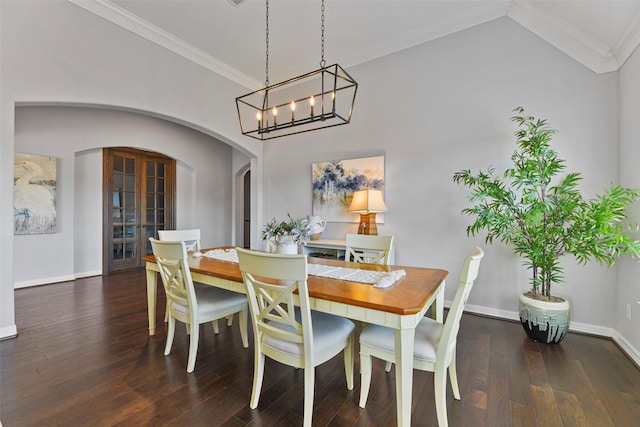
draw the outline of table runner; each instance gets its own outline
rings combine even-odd
[[[324,277],[355,282],[372,284],[377,288],[385,288],[391,286],[407,274],[404,270],[396,270],[388,272],[374,271],[317,264],[309,263],[308,266],[308,274],[316,276]],[[213,249],[202,253],[197,251],[192,255],[195,257],[206,257],[228,262],[238,263],[237,252],[233,249]]]

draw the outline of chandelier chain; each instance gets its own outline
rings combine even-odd
[[[325,38],[324,34],[325,26],[325,5],[324,0],[322,0],[321,5],[321,55],[320,68],[324,68],[326,64],[326,62],[324,58],[325,49],[324,44]]]
[[[285,136],[303,133],[350,123],[358,85],[356,81],[341,67],[337,63],[327,68],[325,58],[325,0],[321,0],[321,22],[320,69],[275,84],[270,86],[269,76],[270,14],[270,0],[265,0],[265,87],[236,98],[236,106],[242,134],[263,141]],[[336,93],[341,90],[340,103],[336,103]],[[290,106],[290,110],[285,106]]]
[[[269,87],[269,0],[266,0],[266,50],[265,79],[265,87]]]

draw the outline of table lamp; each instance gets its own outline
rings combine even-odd
[[[348,211],[353,212],[360,213],[360,222],[357,234],[373,235],[377,235],[376,216],[376,212],[384,212],[388,210],[384,202],[381,190],[374,190],[366,188],[368,189],[360,190],[354,192],[352,202],[348,210]]]

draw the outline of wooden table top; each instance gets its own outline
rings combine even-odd
[[[309,275],[307,283],[310,297],[347,304],[359,307],[397,314],[405,315],[418,313],[432,299],[438,288],[444,281],[448,274],[446,270],[431,268],[380,265],[349,262],[320,258],[308,257],[309,263],[378,271],[404,270],[407,275],[389,288],[376,288],[370,284],[342,280]],[[243,282],[238,263],[223,261],[206,257],[197,257],[189,256],[188,262],[192,272],[198,273],[236,282]],[[155,263],[154,255],[143,257],[145,262]],[[202,249],[201,254],[210,249]]]

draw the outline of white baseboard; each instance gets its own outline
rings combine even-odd
[[[12,338],[16,336],[17,336],[17,328],[15,324],[10,326],[0,328],[0,340]]]
[[[75,275],[67,275],[65,276],[51,277],[34,280],[29,281],[15,282],[14,285],[14,289],[24,288],[28,287],[37,286],[55,283],[70,281],[74,280],[76,278]]]
[[[97,276],[102,274],[102,270],[98,270],[92,271],[78,273],[71,275],[44,278],[30,281],[14,282],[14,289],[24,288],[29,287],[52,284],[56,283],[65,282],[87,277]]]
[[[514,311],[498,310],[480,306],[466,305],[465,311],[472,313],[516,321],[520,322],[519,314]],[[570,331],[606,337],[613,338],[615,333],[613,329],[600,326],[571,321],[569,329]]]
[[[610,338],[633,360],[636,365],[640,367],[640,351],[634,347],[621,335],[615,329],[599,326],[571,321],[569,331]],[[514,311],[498,310],[480,306],[467,305],[464,310],[468,312],[502,319],[520,321],[518,313]],[[451,302],[445,302],[445,306],[450,307]]]
[[[640,366],[640,352],[635,348],[622,336],[615,331],[614,332],[613,339],[622,349],[626,353],[628,357],[632,359],[639,368]]]
[[[94,271],[89,271],[75,274],[75,278],[77,279],[89,277],[98,276],[102,275],[102,270],[96,270]]]
[[[481,306],[471,305],[467,304],[465,308],[466,312],[472,313],[509,320],[520,321],[518,313],[514,311],[509,311],[490,308]],[[450,302],[445,302],[445,307],[450,307],[452,301]]]

